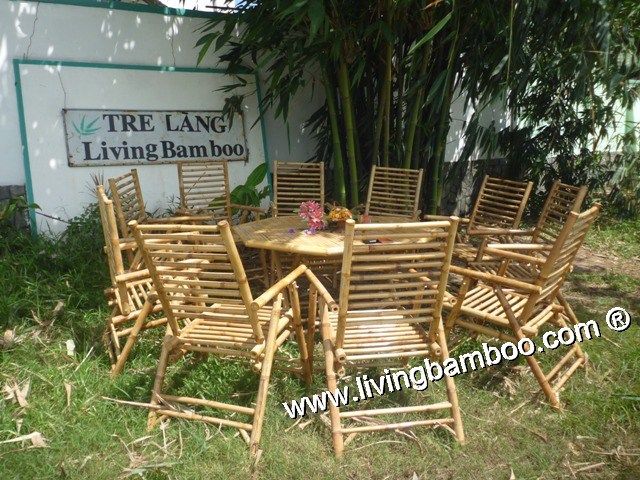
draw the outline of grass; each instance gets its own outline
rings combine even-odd
[[[31,382],[27,408],[0,399],[0,441],[38,430],[47,441],[47,448],[32,448],[20,443],[0,444],[0,479],[108,479],[129,477],[151,479],[292,479],[305,478],[400,479],[498,478],[543,479],[571,478],[640,479],[640,329],[636,324],[624,333],[604,332],[604,337],[583,344],[591,360],[587,369],[576,372],[562,395],[565,411],[556,414],[539,398],[537,384],[518,361],[460,376],[456,380],[468,442],[459,447],[446,432],[416,429],[417,442],[391,433],[355,437],[342,461],[333,458],[329,431],[317,417],[303,429],[293,426],[279,403],[305,395],[304,385],[282,373],[276,373],[271,387],[262,445],[264,452],[257,471],[252,471],[246,446],[233,432],[193,422],[173,421],[164,428],[146,432],[146,411],[105,401],[102,397],[148,402],[161,332],[146,332],[121,376],[112,381],[108,375],[109,361],[100,339],[107,310],[102,293],[109,279],[100,250],[101,237],[95,215],[87,215],[74,223],[66,237],[59,241],[37,240],[0,231],[0,333],[15,328],[18,342],[9,349],[0,349],[0,389],[7,381]],[[596,319],[604,327],[604,313],[615,304],[626,308],[637,322],[640,312],[640,279],[614,270],[574,273],[565,291],[581,320]],[[225,399],[234,391],[251,392],[256,378],[241,366],[184,359],[172,369],[171,381],[180,392]],[[635,224],[601,226],[591,237],[590,245],[606,245],[626,258],[637,258],[640,245]],[[73,338],[77,349],[74,357],[67,356],[66,341]],[[432,385],[424,395],[442,398],[442,388]],[[478,347],[477,341],[466,341],[455,353]],[[316,375],[312,392],[323,389],[323,375]],[[367,408],[392,400],[391,396],[368,401]],[[403,401],[416,402],[421,394],[411,391]],[[65,384],[72,386],[68,405]],[[53,313],[60,300],[65,308]]]

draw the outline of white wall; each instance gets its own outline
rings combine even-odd
[[[196,43],[200,35],[196,30],[205,22],[206,18],[152,13],[144,6],[138,11],[65,5],[46,2],[23,2],[0,0],[0,165],[0,185],[25,184],[25,179],[13,63],[13,59],[60,61],[195,68],[197,59]],[[225,80],[212,74],[111,69],[107,70],[23,65],[20,69],[30,158],[38,164],[33,172],[34,194],[38,191],[44,212],[65,219],[78,213],[89,199],[86,185],[92,172],[109,177],[126,171],[127,167],[75,168],[66,167],[66,153],[60,112],[65,105],[69,108],[195,109],[220,108],[224,93],[215,91]],[[293,115],[290,120],[291,146],[289,151],[286,130],[280,121],[266,119],[267,157],[283,159],[307,159],[313,151],[313,142],[299,124],[312,112],[313,103],[305,96],[292,104]],[[145,197],[151,209],[163,207],[162,199],[178,194],[171,165],[140,167]],[[250,166],[232,166],[232,181],[242,181],[253,167],[265,160],[259,123],[251,129],[256,113],[256,98],[249,96],[247,100],[247,134],[250,145]],[[216,57],[210,53],[199,67],[204,68],[220,67]]]

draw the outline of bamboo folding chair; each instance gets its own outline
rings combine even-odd
[[[119,229],[122,237],[129,237],[128,222],[135,220],[139,223],[152,223],[156,222],[165,223],[199,223],[212,221],[212,214],[198,215],[183,215],[159,218],[153,218],[148,215],[146,211],[137,169],[132,169],[131,171],[123,175],[108,180],[110,190],[112,197]]]
[[[463,226],[459,231],[453,257],[464,262],[475,261],[491,238],[487,236],[481,236],[478,243],[477,230],[496,228],[503,229],[515,229],[519,226],[534,183],[509,180],[485,175],[482,182],[474,205],[468,218],[460,219]],[[427,215],[424,220],[435,220],[442,219],[442,216]],[[493,236],[493,240],[497,240],[499,236]]]
[[[136,246],[133,238],[121,239],[118,234],[117,222],[112,201],[106,196],[103,185],[98,185],[97,190],[97,197],[105,244],[105,249],[112,286],[105,291],[108,303],[112,310],[107,322],[105,333],[106,346],[111,360],[112,376],[118,375],[122,370],[140,331],[144,329],[166,325],[166,318],[148,318],[152,315],[161,312],[162,307],[150,293],[152,289],[151,279],[148,270],[143,268],[134,255],[123,255],[123,252],[131,252]],[[122,347],[121,342],[126,337],[126,342]],[[128,258],[133,258],[129,264]]]
[[[211,161],[181,162],[177,163],[180,197],[180,212],[187,214],[211,213],[215,222],[225,219],[230,221],[236,212],[240,211],[239,223],[245,223],[252,215],[257,220],[266,214],[266,210],[259,207],[235,204],[231,202],[230,186],[228,168],[228,162],[224,160]]]
[[[159,416],[198,420],[217,425],[237,428],[248,443],[252,454],[256,454],[261,432],[268,386],[276,351],[294,331],[300,352],[299,365],[291,369],[303,376],[307,382],[311,382],[311,361],[306,345],[300,314],[300,306],[295,279],[307,273],[307,266],[301,265],[267,290],[257,298],[253,298],[228,222],[223,220],[216,225],[157,225],[139,224],[133,220],[130,225],[151,275],[156,292],[165,312],[170,329],[164,341],[152,392],[149,428],[153,427]],[[165,393],[164,380],[168,363],[179,354],[193,352],[216,356],[224,360],[247,360],[260,375],[255,406],[251,407]],[[198,406],[248,416],[251,422],[185,411],[180,405]],[[283,310],[283,290],[288,293],[291,309]]]
[[[324,207],[325,200],[324,189],[324,162],[312,163],[274,161],[273,168],[273,216],[284,215],[296,215],[301,203],[307,201],[315,201]]]
[[[423,177],[423,169],[418,170],[386,167],[381,167],[374,165],[371,171],[365,208],[365,215],[381,217],[387,216],[402,217],[417,221],[420,215],[419,206],[419,201]]]
[[[441,313],[458,220],[453,216],[449,221],[382,224],[355,224],[354,220],[348,220],[346,225],[338,309],[335,313],[322,295],[318,301],[328,389],[333,392],[337,387],[337,377],[344,375],[347,369],[367,368],[373,366],[405,366],[410,359],[427,357],[443,362],[448,356]],[[464,443],[464,435],[454,380],[448,376],[444,378],[448,400],[434,404],[355,411],[342,411],[330,403],[331,430],[335,453],[339,456],[343,450],[343,435],[385,430],[405,429],[417,426],[450,427],[459,441]],[[401,415],[430,413],[445,409],[450,414],[437,418],[430,418],[361,426],[343,426],[342,422],[355,416]],[[314,322],[310,321],[308,327],[313,328]],[[312,296],[311,304],[315,307],[315,300]]]
[[[210,214],[215,222],[222,220],[234,221],[238,223],[245,223],[252,220],[260,220],[267,210],[259,207],[235,204],[231,202],[228,162],[224,160],[216,160],[214,161],[180,162],[177,164],[180,196],[180,213],[188,215],[196,215],[206,213]],[[255,250],[240,248],[241,255],[251,281],[261,281],[265,287],[270,283],[268,279],[266,254],[264,250],[253,251]]]
[[[572,212],[579,212],[588,190],[585,186],[579,187],[564,184],[557,180],[553,184],[549,191],[537,224],[533,229],[524,230],[516,229],[503,229],[490,227],[478,228],[471,231],[475,235],[490,238],[500,238],[500,243],[490,243],[484,241],[481,248],[476,251],[475,258],[469,260],[467,266],[472,269],[531,281],[539,273],[536,264],[513,261],[504,263],[488,255],[485,247],[489,246],[493,249],[511,250],[517,252],[545,257],[554,245],[568,218]]]
[[[529,281],[452,266],[451,271],[464,277],[457,298],[449,297],[444,305],[451,311],[446,321],[447,333],[456,325],[473,332],[482,334],[504,341],[517,342],[526,337],[535,338],[548,322],[564,328],[568,323],[577,324],[578,320],[570,306],[560,294],[561,288],[571,270],[574,259],[590,227],[599,214],[600,205],[596,205],[580,214],[571,212],[549,251],[544,255],[530,255],[486,247],[486,253],[501,258],[503,263],[517,262],[536,265],[538,274]],[[586,358],[577,342],[560,361],[545,375],[534,354],[525,358],[547,398],[554,408],[560,408],[558,392],[574,372],[586,362]]]

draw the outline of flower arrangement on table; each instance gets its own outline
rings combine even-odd
[[[345,207],[334,204],[328,213],[325,216],[323,208],[317,201],[306,201],[301,203],[297,214],[302,218],[307,221],[308,227],[304,232],[308,234],[313,234],[320,230],[327,228],[338,230],[343,230],[347,219],[355,219],[356,215],[352,211]],[[367,222],[363,214],[361,220]]]
[[[340,230],[344,228],[346,220],[353,218],[353,214],[348,208],[336,205],[335,204],[330,211],[327,216],[330,222],[334,225],[336,229]]]
[[[308,228],[304,233],[313,234],[317,232],[315,231],[321,230],[325,227],[323,207],[316,201],[301,202],[298,214],[302,218],[308,222]]]

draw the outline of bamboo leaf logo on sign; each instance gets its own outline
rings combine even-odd
[[[95,123],[101,118],[98,117],[92,121],[88,124],[85,124],[86,120],[86,116],[84,114],[79,127],[74,121],[73,126],[76,131],[80,136],[92,134],[100,130],[100,127],[92,128]]]
[[[242,112],[229,113],[221,111],[161,111],[64,109],[63,113],[69,165],[73,167],[85,166],[132,165],[152,163],[169,163],[183,160],[220,159],[249,161]]]

